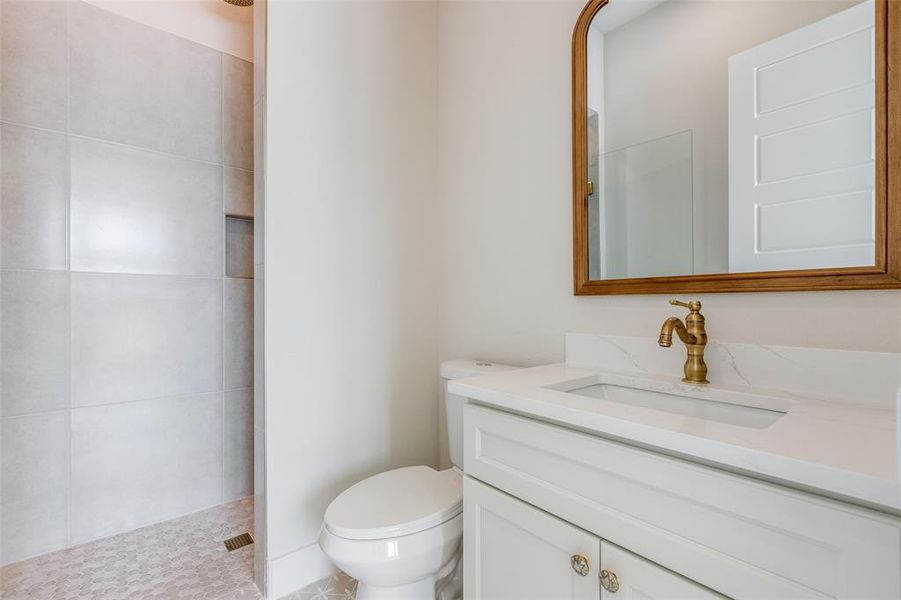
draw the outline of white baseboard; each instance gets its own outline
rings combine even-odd
[[[324,554],[316,542],[288,554],[269,561],[267,586],[268,590],[267,598],[277,600],[320,579],[336,573],[337,569]]]

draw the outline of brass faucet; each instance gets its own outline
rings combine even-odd
[[[704,359],[704,351],[707,341],[704,316],[700,313],[701,301],[694,301],[686,303],[675,300],[670,300],[670,304],[687,308],[691,311],[683,323],[678,317],[670,317],[664,322],[659,335],[658,344],[662,347],[670,347],[672,343],[672,335],[674,328],[687,350],[687,359],[684,366],[684,375],[683,382],[695,384],[706,384],[710,382],[706,378],[708,369]]]

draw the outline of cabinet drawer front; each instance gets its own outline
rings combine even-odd
[[[465,472],[704,585],[735,598],[901,598],[901,539],[897,520],[839,503],[556,426],[469,403],[465,415]]]

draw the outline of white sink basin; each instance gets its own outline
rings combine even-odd
[[[777,396],[690,385],[681,385],[652,380],[630,380],[628,385],[618,381],[622,377],[598,375],[594,377],[560,383],[546,387],[559,391],[663,412],[750,428],[761,429],[771,426],[789,411],[793,403],[790,399]]]

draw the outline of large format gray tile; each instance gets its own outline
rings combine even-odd
[[[249,170],[253,169],[253,67],[250,62],[227,55],[223,55],[223,162],[227,165],[239,167]]]
[[[266,56],[267,40],[267,2],[262,1],[260,2],[255,2],[253,8],[253,51],[254,91],[253,100],[254,104],[259,103],[265,94],[266,80],[266,68],[267,60]]]
[[[0,149],[3,157],[0,161],[0,264],[7,268],[34,269],[66,269],[67,187],[67,152],[65,135],[41,130],[4,124],[0,128]]]
[[[265,507],[265,430],[254,426],[254,454],[253,458],[254,470],[254,478],[253,482],[255,501],[260,501],[264,503],[260,505]],[[265,527],[256,527],[257,532],[265,532]],[[261,516],[265,517],[265,512]]]
[[[71,266],[77,271],[191,275],[217,277],[222,276],[222,192],[221,167],[103,142],[74,138],[71,143]]]
[[[2,4],[2,18],[0,28],[0,118],[8,121],[62,131],[66,128],[67,8],[65,0],[4,0]]]
[[[254,307],[253,312],[253,350],[254,388],[254,427],[260,430],[265,430],[265,379],[262,374],[265,363],[264,346],[265,318],[263,301],[265,269],[264,265],[255,265],[254,269],[253,292]]]
[[[0,277],[0,398],[0,413],[4,416],[66,408],[68,391],[67,362],[68,274],[64,272],[18,271],[4,271]]]
[[[253,353],[253,329],[254,317],[253,294],[253,281],[248,279],[225,279],[224,284],[225,295],[224,308],[224,375],[225,389],[245,388],[253,385],[253,370],[254,366]]]
[[[226,167],[224,174],[224,201],[226,214],[253,218],[254,214],[253,206],[254,192],[254,173],[246,170]]]
[[[67,422],[65,411],[0,419],[0,517],[0,564],[7,564],[63,547],[67,544],[67,498],[66,489],[69,460],[68,451]]]
[[[254,491],[254,461],[253,393],[251,388],[225,392],[224,449],[224,502],[252,495]]]
[[[248,278],[253,277],[254,257],[254,221],[241,218],[226,217],[226,273],[227,277]]]
[[[254,216],[254,265],[264,265],[265,205],[265,129],[266,115],[265,102],[261,102],[254,106],[254,160],[255,164],[254,177],[254,198],[253,202]]]
[[[222,427],[222,393],[200,395],[142,401],[107,406],[76,409],[72,411],[72,543],[78,543],[171,518],[217,504],[220,498]]]
[[[73,133],[124,143],[214,162],[220,161],[222,133],[221,92],[222,88],[221,53],[171,34],[140,24],[82,2],[74,2],[71,7],[70,26],[70,125]]]
[[[167,277],[104,275],[73,273],[71,277],[71,335],[72,353],[71,393],[74,407],[221,390],[222,379],[222,280]]]

